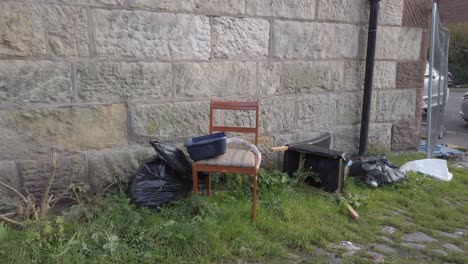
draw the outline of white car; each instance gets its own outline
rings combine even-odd
[[[444,98],[444,83],[445,79],[444,76],[439,75],[438,71],[434,69],[433,68],[432,83],[432,107],[436,107],[438,103],[438,96],[439,98],[439,102],[440,104],[444,104],[443,100]],[[424,82],[423,105],[423,111],[427,111],[428,102],[428,98],[429,76],[429,63],[427,63],[424,78]],[[447,103],[449,96],[449,90],[447,87],[447,95],[445,99],[445,103]],[[440,84],[440,94],[439,91],[439,82]]]
[[[464,120],[464,121],[468,122],[468,92],[466,93],[465,93],[462,99],[461,107],[460,111],[460,115]]]

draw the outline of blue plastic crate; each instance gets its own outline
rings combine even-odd
[[[195,161],[200,160],[212,158],[224,154],[226,151],[226,137],[224,132],[219,132],[208,135],[198,137],[190,138],[184,144],[188,152],[191,159]]]

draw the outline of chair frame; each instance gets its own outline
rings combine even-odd
[[[229,132],[248,133],[255,134],[254,142],[256,147],[258,144],[259,118],[259,113],[260,109],[258,101],[251,102],[219,101],[211,100],[210,107],[210,124],[209,133],[224,131],[222,132]],[[215,172],[224,173],[230,173],[249,174],[253,176],[252,212],[251,217],[253,223],[256,218],[256,202],[257,184],[258,162],[258,158],[255,154],[255,166],[251,168],[245,167],[226,166],[206,165],[201,165],[194,161],[192,167],[193,189],[193,193],[195,196],[198,192],[198,172],[208,172],[208,196],[211,196],[211,173]],[[214,126],[214,111],[216,110],[256,111],[256,116],[255,127],[243,127],[221,126]]]

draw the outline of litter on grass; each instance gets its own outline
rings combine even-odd
[[[360,179],[367,184],[373,187],[377,187],[382,185],[391,184],[405,180],[405,173],[399,170],[397,166],[389,161],[387,159],[385,155],[380,156],[376,156],[364,157],[354,160],[350,168],[350,176],[355,177]]]
[[[401,171],[406,172],[412,171],[421,173],[435,178],[441,180],[446,181],[450,181],[453,176],[448,170],[447,161],[440,159],[422,159],[408,162],[403,165],[400,169]]]
[[[435,157],[447,159],[453,156],[458,156],[463,154],[462,152],[458,150],[441,144],[436,144],[438,145],[435,145],[431,156]],[[426,153],[426,141],[421,139],[419,147],[419,151],[423,153]]]

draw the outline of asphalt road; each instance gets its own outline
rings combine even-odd
[[[468,92],[468,89],[451,88],[448,101],[445,111],[445,120],[446,132],[443,138],[439,139],[439,143],[447,143],[457,145],[468,149],[468,122],[465,122],[459,115],[461,103],[461,99],[464,93]]]

